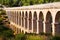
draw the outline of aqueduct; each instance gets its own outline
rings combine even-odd
[[[15,33],[21,33],[19,32],[27,33],[25,32],[30,33],[37,33],[38,34],[43,32],[46,33],[51,33],[53,35],[60,35],[60,4],[59,6],[60,2],[56,2],[58,3],[50,3],[46,4],[34,5],[30,6],[16,7],[8,8],[4,8],[4,11],[5,9],[8,16],[10,23],[12,26],[9,28],[11,28],[15,31],[17,32]]]

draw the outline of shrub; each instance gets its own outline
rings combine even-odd
[[[8,16],[4,16],[4,18],[8,18]]]
[[[27,36],[26,40],[43,40],[45,38],[41,37],[39,36],[41,35],[25,35]]]
[[[52,36],[52,34],[50,33],[46,33],[43,35],[48,36]]]
[[[0,18],[0,22],[4,21],[2,20],[4,19]]]
[[[26,40],[25,34],[20,33],[22,34],[18,34],[15,36],[15,40]]]
[[[42,33],[38,33],[41,35],[45,35],[45,33],[41,32]]]
[[[2,23],[3,19],[1,17],[0,20],[0,25],[4,24]]]
[[[52,37],[52,39],[50,40],[60,40],[60,36],[56,36]]]
[[[0,15],[6,15],[6,12],[4,11],[2,11]]]

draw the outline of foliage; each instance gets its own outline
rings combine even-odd
[[[44,40],[44,38],[39,35],[25,35],[27,36],[26,40]]]
[[[0,22],[4,21],[2,20],[4,19],[0,18]]]
[[[60,36],[56,36],[52,37],[52,39],[50,40],[60,40]]]
[[[13,0],[9,0],[9,5],[10,7],[13,6],[13,2],[14,4]]]
[[[15,40],[26,40],[25,36],[26,35],[21,33],[19,35],[18,33],[15,37]]]
[[[4,36],[6,38],[10,38],[14,36],[13,33],[14,32],[10,29],[5,27],[6,26],[0,25],[0,36]]]
[[[4,16],[4,18],[8,18],[8,16]]]
[[[2,38],[6,38],[7,40],[14,37],[13,32],[11,29],[7,28],[3,25],[0,25],[0,38],[2,35]]]
[[[13,33],[14,33],[11,29],[7,28],[4,24],[1,23],[3,23],[3,19],[4,17],[6,18],[8,17],[3,15],[6,15],[5,12],[6,11],[0,10],[1,11],[0,16],[5,16],[3,17],[0,17],[0,38],[3,40],[8,40],[14,37]]]
[[[6,12],[2,10],[0,14],[1,15],[6,15]]]
[[[50,3],[55,2],[59,2],[60,0],[0,0],[0,4],[2,4],[6,6],[14,7],[21,6],[25,6],[37,4],[40,4],[43,3],[41,4],[46,3]]]
[[[15,35],[15,40],[44,40],[45,38],[46,37],[42,36],[32,33],[34,34],[30,33],[32,34],[20,34],[22,33]],[[43,37],[44,37],[44,38],[43,39]]]

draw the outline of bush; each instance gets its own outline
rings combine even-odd
[[[50,40],[60,40],[60,36],[56,36],[52,37],[52,39]]]
[[[0,15],[6,15],[6,12],[4,11],[2,11]]]
[[[7,31],[3,31],[3,35],[8,38],[15,36],[13,35],[13,31],[11,30],[5,30]]]
[[[45,33],[41,32],[42,33],[38,33],[41,35],[45,35]]]
[[[26,35],[27,39],[26,37],[26,40],[44,40],[44,38],[39,35]]]
[[[52,34],[50,33],[45,33],[45,36],[52,36]]]
[[[4,21],[2,20],[4,19],[0,18],[0,22]]]
[[[15,36],[15,40],[26,40],[25,34],[20,33],[22,34],[18,34]]]
[[[4,18],[8,18],[8,16],[4,16]]]
[[[0,25],[4,24],[2,23],[3,19],[1,17],[0,20]]]
[[[33,33],[25,33],[25,35],[37,35],[39,34]]]
[[[7,28],[3,25],[0,25],[0,38],[2,35],[3,40],[4,38],[8,40],[9,39],[13,38],[14,37],[13,32],[11,29]]]

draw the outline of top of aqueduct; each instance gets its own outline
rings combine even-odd
[[[17,7],[13,7],[3,8],[6,10],[17,10],[15,9],[19,10],[21,9],[22,10],[27,10],[32,9],[30,10],[35,9],[59,9],[60,7],[60,2],[53,2],[55,3],[51,3],[41,4],[28,6]]]

